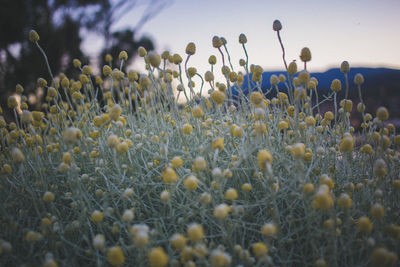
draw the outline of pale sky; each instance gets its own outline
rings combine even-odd
[[[247,46],[250,63],[260,65],[266,70],[280,70],[284,68],[281,57],[281,50],[276,35],[272,28],[272,24],[275,19],[279,19],[283,26],[281,36],[286,49],[288,62],[294,59],[299,60],[298,56],[302,48],[306,46],[310,48],[312,53],[312,60],[308,65],[310,71],[323,71],[331,67],[338,67],[343,60],[348,60],[351,66],[363,66],[400,68],[400,0],[307,0],[299,1],[283,0],[279,1],[233,0],[175,0],[155,18],[147,23],[137,35],[147,35],[154,40],[157,51],[161,53],[165,50],[185,56],[185,48],[188,42],[194,42],[198,50],[189,62],[189,66],[195,66],[202,75],[208,70],[209,66],[207,62],[209,55],[215,54],[220,64],[221,59],[216,49],[212,47],[211,40],[214,35],[223,36],[228,40],[227,45],[231,55],[234,67],[239,70],[238,60],[244,57],[244,53],[238,41],[239,33],[245,33],[248,40]],[[129,13],[116,25],[115,29],[122,29],[134,26],[141,10],[137,9]],[[84,50],[96,51],[96,43],[93,38],[88,38],[84,44]]]

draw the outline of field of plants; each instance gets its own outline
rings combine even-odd
[[[120,66],[105,65],[100,76],[93,75],[90,67],[74,59],[74,66],[81,71],[80,77],[53,76],[49,67],[51,80],[37,79],[37,85],[46,91],[46,100],[41,111],[28,111],[23,87],[17,84],[15,95],[8,97],[8,107],[14,110],[15,122],[8,122],[0,115],[0,266],[9,266],[278,266],[397,266],[400,244],[400,138],[393,124],[387,123],[389,111],[381,106],[374,114],[366,113],[362,98],[363,74],[348,77],[350,64],[344,60],[340,67],[346,81],[333,80],[329,94],[318,93],[318,82],[307,70],[307,64],[311,59],[311,51],[307,48],[301,49],[299,63],[287,63],[281,38],[282,24],[274,20],[273,28],[282,47],[283,63],[288,75],[270,76],[271,87],[267,92],[260,90],[263,68],[248,61],[245,35],[241,34],[237,45],[243,46],[243,59],[231,59],[225,38],[216,36],[211,40],[216,54],[209,56],[210,70],[200,73],[190,63],[190,57],[196,53],[195,43],[189,43],[184,54],[147,52],[142,46],[138,52],[148,72],[122,71],[128,56],[124,50],[119,54]],[[350,83],[357,84],[360,102],[337,98],[337,93],[342,90],[348,92]],[[44,56],[43,64],[47,64],[47,58],[40,46],[40,36],[33,29],[28,37]],[[363,121],[360,129],[355,130],[350,124],[351,110],[358,112]],[[320,104],[332,101],[334,109],[321,115]],[[216,81],[215,73],[222,73],[223,81]]]

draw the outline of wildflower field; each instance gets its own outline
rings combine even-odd
[[[139,54],[146,66],[147,73],[121,70],[128,56],[123,50],[119,56],[120,66],[104,65],[101,76],[94,77],[90,67],[76,59],[73,64],[82,72],[79,77],[53,76],[49,67],[51,80],[38,79],[37,86],[45,89],[47,96],[42,111],[28,111],[22,85],[16,85],[16,94],[8,98],[8,107],[14,110],[15,122],[7,123],[0,115],[0,266],[329,266],[397,266],[400,244],[400,139],[393,124],[387,123],[389,111],[381,106],[374,114],[366,113],[362,98],[363,75],[348,78],[349,63],[345,61],[340,66],[346,82],[343,86],[338,79],[332,81],[331,92],[324,95],[318,92],[318,81],[306,70],[312,54],[308,48],[302,49],[298,66],[295,62],[287,64],[280,34],[283,25],[274,20],[273,28],[282,47],[283,63],[288,74],[270,77],[271,88],[266,92],[261,91],[262,67],[248,62],[245,34],[240,35],[238,45],[243,47],[243,59],[231,59],[225,38],[216,36],[211,40],[217,54],[209,57],[210,69],[203,74],[190,65],[190,57],[197,51],[194,43],[188,43],[184,56],[167,52],[160,54],[139,48]],[[356,103],[346,99],[350,83],[356,83],[360,100]],[[360,130],[350,126],[350,113],[354,108],[363,120]],[[44,56],[43,65],[48,60],[39,44],[39,35],[32,30],[28,37]],[[320,103],[333,102],[334,110],[320,114]],[[343,100],[336,96],[340,90],[347,91]],[[217,82],[213,75],[218,72],[225,78]]]

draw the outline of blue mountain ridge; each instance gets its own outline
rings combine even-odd
[[[371,81],[382,75],[388,75],[398,77],[400,82],[400,70],[397,69],[383,68],[354,67],[356,68],[351,68],[348,74],[350,89],[353,87],[354,83],[353,84],[354,77],[357,73],[361,73],[363,75],[366,82]],[[311,72],[310,75],[311,77],[315,77],[318,81],[317,89],[321,91],[326,91],[330,90],[330,86],[333,79],[339,79],[342,83],[343,88],[345,84],[345,78],[343,73],[341,73],[339,68],[333,68],[323,72]],[[267,71],[262,74],[262,83],[261,87],[263,92],[266,92],[271,87],[270,82],[270,77],[274,74],[278,76],[283,73],[286,77],[286,71]],[[247,86],[248,88],[247,76],[245,76],[243,84],[242,89],[245,94],[247,94]],[[238,95],[237,87],[233,87],[232,90],[234,95]],[[255,86],[255,83],[251,81],[251,73],[250,75],[251,88]],[[279,87],[280,91],[285,91],[284,86],[280,85]]]

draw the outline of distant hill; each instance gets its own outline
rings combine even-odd
[[[357,86],[353,82],[354,77],[357,73],[361,73],[364,77],[365,82],[362,86],[362,94],[363,100],[367,107],[366,112],[369,112],[374,115],[376,110],[379,106],[385,106],[389,109],[391,118],[396,120],[395,123],[397,127],[400,127],[400,70],[387,68],[373,68],[359,67],[357,68],[351,68],[349,74],[349,98],[354,101],[353,109],[359,101]],[[322,72],[312,72],[310,77],[316,77],[319,83],[317,89],[320,95],[327,94],[330,90],[330,86],[333,79],[339,79],[342,83],[342,89],[338,95],[338,99],[343,99],[345,91],[345,81],[343,73],[341,73],[339,68],[335,68]],[[280,71],[270,71],[262,73],[262,88],[265,93],[270,87],[270,76],[273,74],[277,75],[286,74],[286,72]],[[243,85],[244,93],[247,93],[247,78],[246,76]],[[270,98],[276,95],[274,90],[266,97]],[[279,87],[280,91],[285,92],[284,86],[280,84]],[[233,88],[234,94],[237,94],[235,88]]]
[[[360,67],[356,68],[351,68],[348,74],[350,87],[352,89],[356,88],[353,82],[354,77],[357,73],[361,73],[364,77],[366,83],[362,86],[366,88],[373,85],[376,86],[380,86],[390,84],[395,87],[400,88],[400,70],[396,69],[384,68],[373,68]],[[339,68],[333,68],[323,72],[312,72],[311,77],[317,78],[318,82],[318,89],[322,91],[329,91],[332,80],[337,79],[341,80],[344,88],[345,80],[343,73],[341,73]],[[270,76],[274,74],[279,76],[281,74],[287,75],[285,71],[269,71],[263,73],[262,88],[264,92],[270,88]],[[244,89],[247,89],[247,78],[246,76],[243,85]]]

